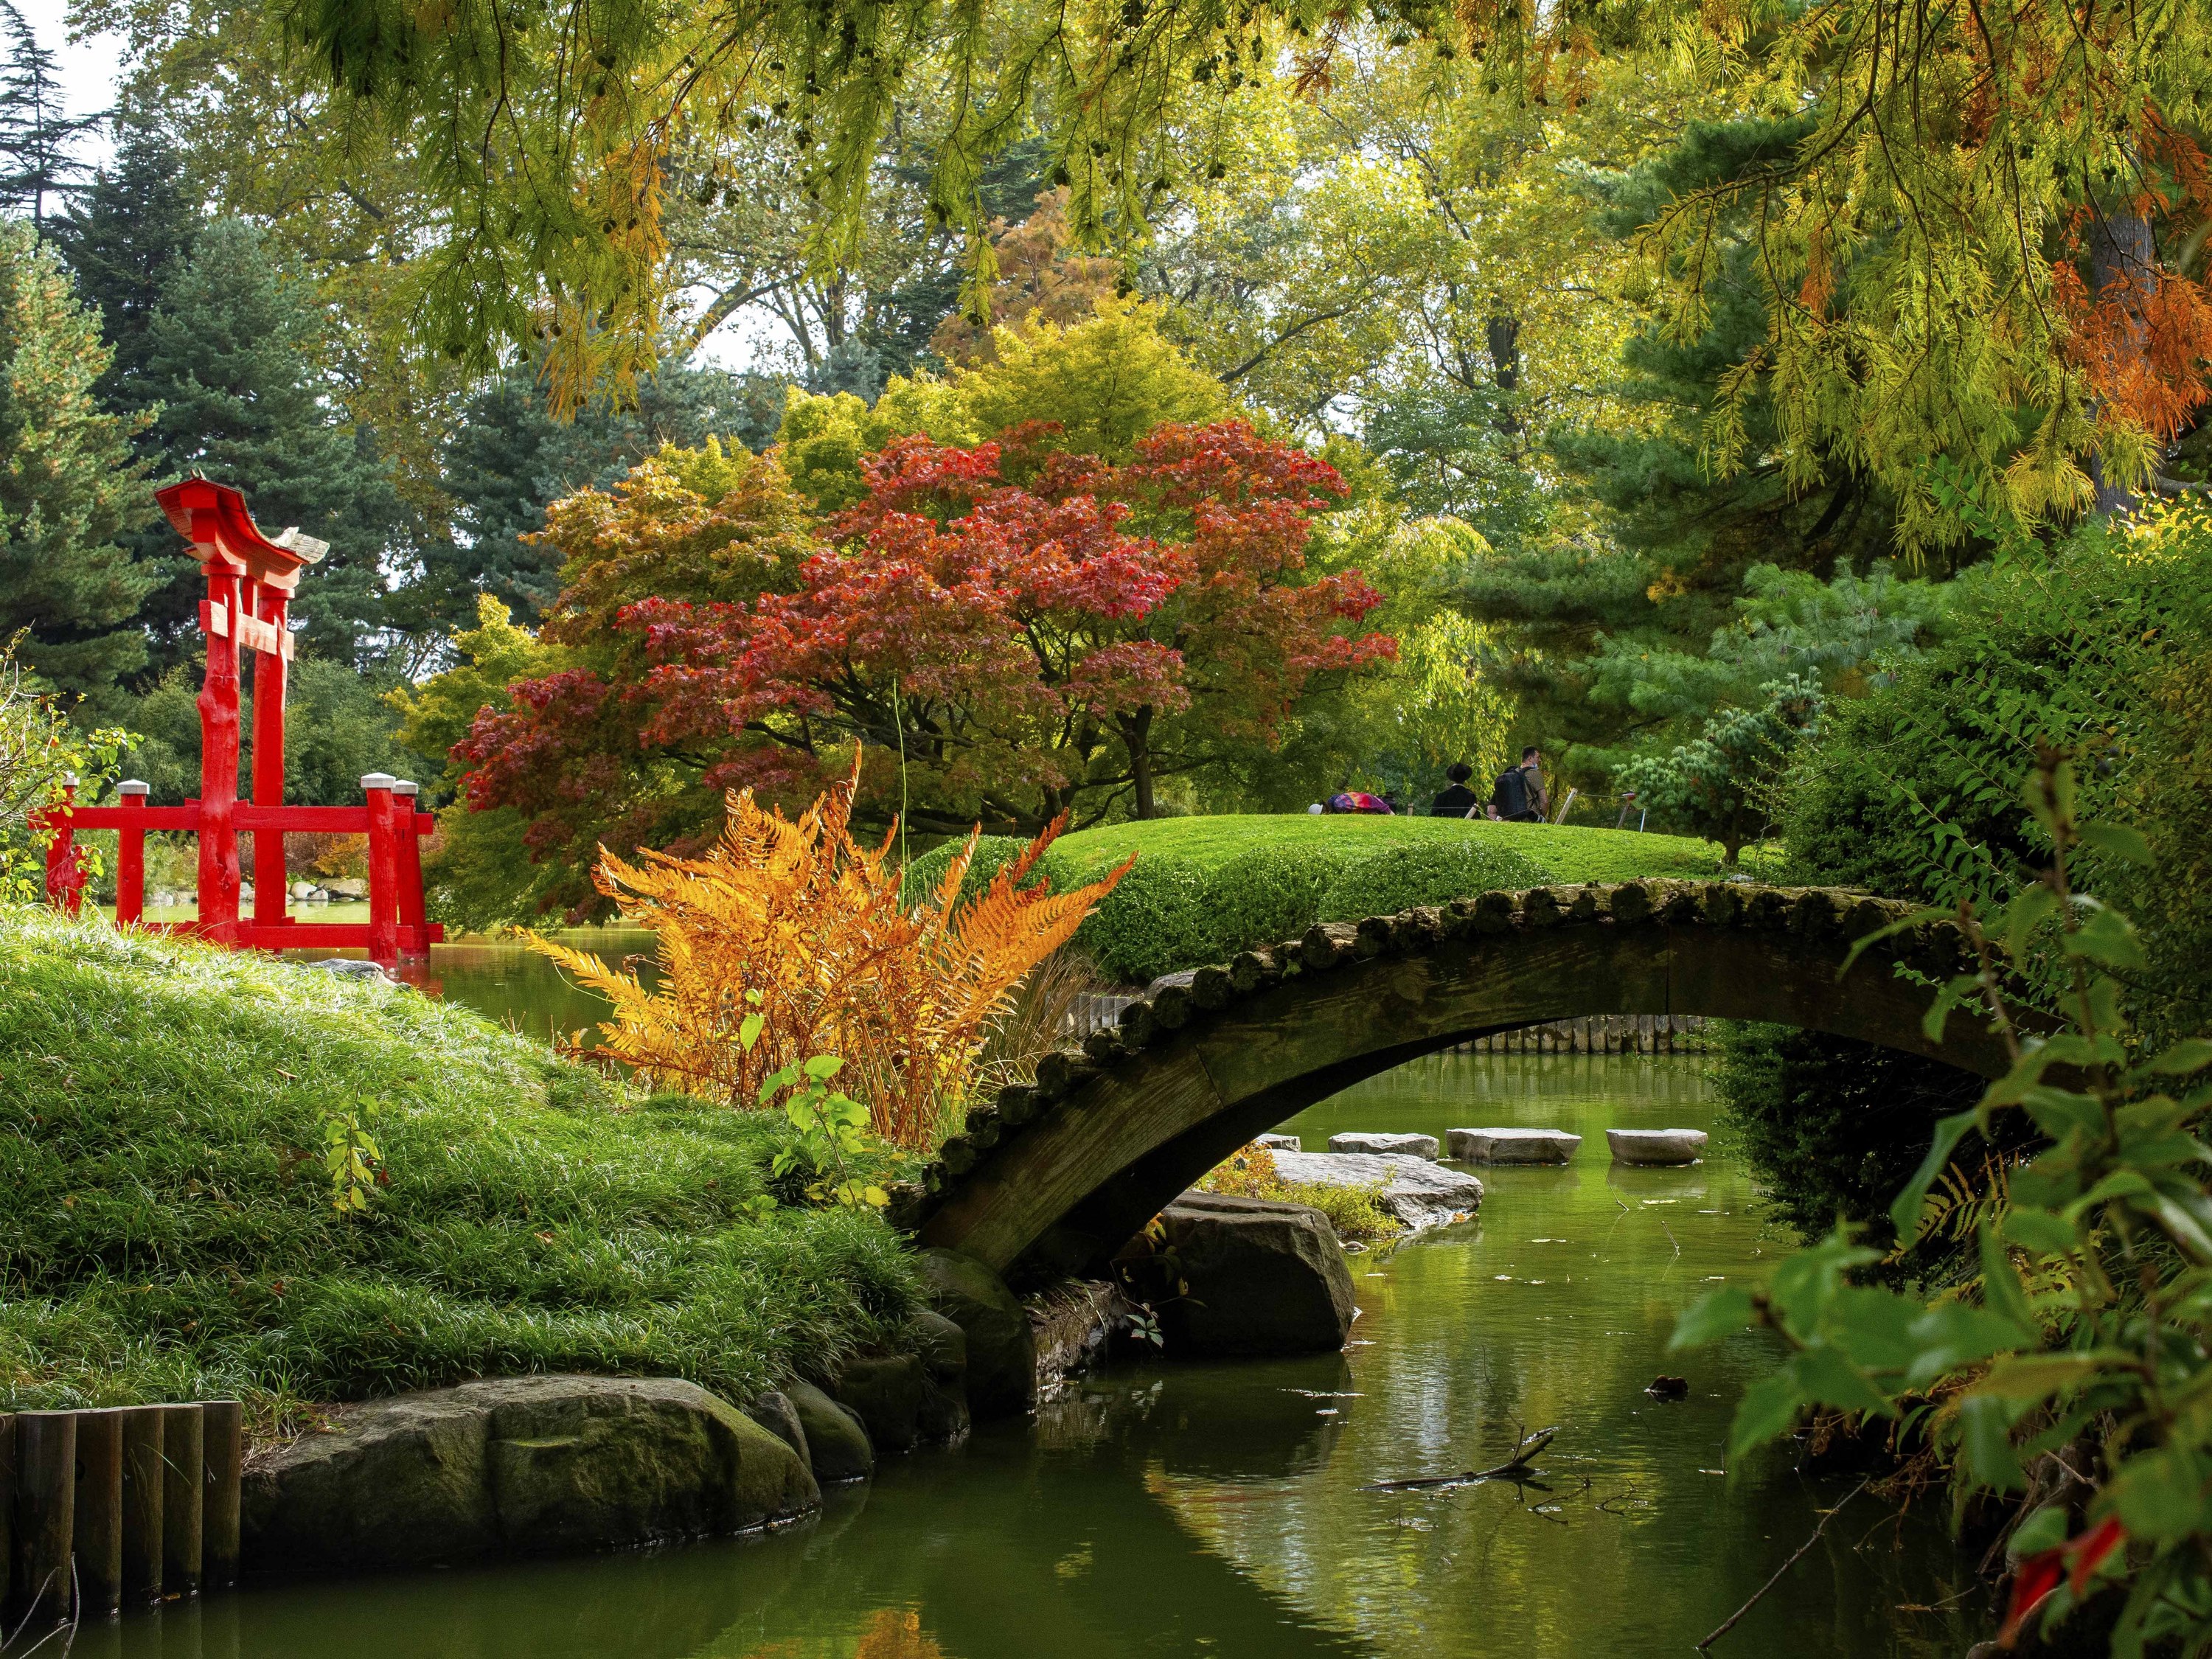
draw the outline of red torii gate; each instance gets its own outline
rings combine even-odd
[[[294,653],[287,607],[303,569],[322,558],[327,545],[291,530],[272,541],[258,531],[238,490],[196,477],[160,489],[156,496],[175,529],[193,544],[210,586],[199,612],[209,657],[199,699],[204,772],[201,797],[176,806],[150,806],[148,785],[131,780],[119,784],[120,807],[77,807],[72,786],[43,819],[49,834],[46,884],[49,901],[75,915],[86,878],[75,830],[108,827],[118,831],[116,920],[158,930],[191,933],[234,948],[362,947],[387,968],[402,954],[423,955],[444,931],[425,917],[418,837],[434,830],[434,818],[414,810],[417,785],[379,773],[362,777],[366,805],[351,807],[283,805],[283,725],[287,665]],[[370,921],[366,924],[305,923],[289,918],[283,840],[286,831],[365,834],[368,841]],[[143,922],[143,836],[155,830],[191,830],[198,836],[198,921],[187,923]],[[255,653],[252,801],[239,800],[240,650]],[[240,919],[240,832],[253,835],[256,876],[252,917]]]

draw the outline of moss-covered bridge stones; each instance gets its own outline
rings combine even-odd
[[[960,1249],[1013,1278],[1094,1266],[1229,1152],[1316,1101],[1413,1057],[1486,1034],[1553,1019],[1601,1014],[1693,1014],[1795,1024],[1928,1055],[1988,1076],[2005,1069],[2003,1048],[1974,1018],[1954,1014],[1940,1043],[1923,1035],[1928,979],[1959,971],[1969,958],[1965,934],[1948,922],[1924,922],[1867,951],[1844,972],[1853,942],[1899,920],[1908,907],[1851,892],[1743,884],[1654,881],[1493,892],[1396,915],[1315,926],[1301,938],[1179,977],[1122,1011],[1120,1025],[1044,1058],[1034,1085],[1011,1086],[976,1109],[916,1182],[894,1193],[892,1219],[928,1245]]]

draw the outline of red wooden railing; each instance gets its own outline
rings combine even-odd
[[[359,807],[234,805],[229,831],[257,834],[257,878],[252,919],[240,918],[235,885],[229,888],[229,910],[204,902],[193,921],[144,922],[144,837],[154,830],[189,831],[208,839],[216,833],[205,820],[199,800],[160,808],[147,804],[148,785],[131,780],[119,785],[120,806],[78,807],[73,785],[64,790],[64,801],[40,816],[48,839],[46,889],[49,902],[73,915],[79,911],[86,878],[77,830],[111,828],[118,832],[116,921],[158,931],[196,935],[237,946],[262,949],[366,948],[372,957],[390,966],[401,954],[419,955],[443,939],[443,926],[426,921],[418,837],[434,832],[434,817],[412,810],[416,784],[374,773],[362,779],[367,803]],[[276,881],[260,880],[261,848],[286,832],[362,834],[368,840],[370,920],[366,923],[305,922],[288,915],[283,860],[275,860]],[[263,900],[274,889],[273,908]]]

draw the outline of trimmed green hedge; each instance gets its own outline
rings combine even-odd
[[[1590,829],[1404,817],[1231,815],[1112,824],[1067,836],[1048,851],[1041,874],[1058,890],[1095,878],[1134,852],[1138,863],[1077,936],[1102,973],[1121,983],[1143,983],[1162,974],[1224,960],[1239,951],[1296,936],[1317,921],[1356,920],[1500,888],[1650,877],[1708,877],[1722,873],[1718,848],[1688,838]],[[980,845],[964,891],[974,891],[1024,845],[1013,838],[988,837]],[[954,849],[947,845],[916,860],[908,871],[909,894],[941,878]]]
[[[674,1096],[629,1100],[603,1079],[457,1006],[257,955],[129,933],[40,910],[0,908],[0,1407],[66,1407],[243,1395],[259,1413],[481,1376],[552,1370],[685,1376],[735,1399],[887,1336],[919,1302],[912,1259],[878,1213],[781,1207],[756,1218],[747,1202],[772,1189],[769,1164],[792,1133],[779,1114],[733,1111]],[[333,1115],[359,1112],[380,1146],[389,1178],[358,1216],[337,1213],[322,1153]]]

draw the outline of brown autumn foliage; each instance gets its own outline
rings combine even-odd
[[[704,857],[678,858],[647,850],[635,865],[603,852],[593,878],[629,923],[653,929],[659,944],[656,984],[547,938],[532,945],[614,1004],[598,1052],[630,1066],[647,1084],[753,1108],[763,1080],[788,1065],[832,1054],[847,1061],[837,1085],[869,1108],[873,1132],[902,1147],[929,1145],[968,1091],[990,1030],[1009,1012],[1027,975],[1072,936],[1093,904],[1116,884],[1127,862],[1097,883],[1057,896],[1020,885],[1061,826],[1054,823],[972,900],[959,901],[975,839],[951,862],[937,890],[910,908],[901,903],[901,869],[891,855],[896,829],[872,850],[854,842],[848,830],[858,763],[850,777],[824,793],[795,823],[756,802],[750,790],[732,793],[723,835]]]

